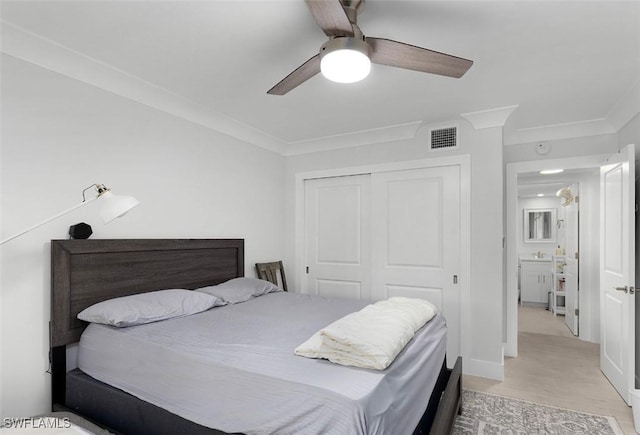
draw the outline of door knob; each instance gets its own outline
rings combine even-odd
[[[623,292],[628,293],[628,287],[626,286],[622,287],[614,287],[615,290],[620,291],[625,291]]]

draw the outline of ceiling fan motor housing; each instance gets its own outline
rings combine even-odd
[[[357,24],[357,16],[361,11],[364,5],[364,0],[340,0],[344,10],[349,19],[353,24]]]
[[[353,50],[358,51],[370,58],[371,48],[363,36],[359,38],[357,37],[339,36],[341,37],[333,37],[320,47],[320,58],[322,59],[328,54],[338,50]]]

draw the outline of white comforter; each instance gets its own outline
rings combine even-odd
[[[296,355],[312,358],[322,358],[339,364],[381,370],[386,369],[420,328],[435,316],[437,308],[429,302],[421,299],[398,297],[394,297],[368,306],[357,312],[348,315],[336,321],[317,332],[309,339],[295,349]]]

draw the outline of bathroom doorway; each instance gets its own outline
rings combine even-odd
[[[599,221],[598,205],[599,199],[599,167],[561,170],[560,168],[518,173],[518,216],[518,226],[517,233],[522,235],[517,245],[518,267],[519,305],[535,308],[544,308],[556,317],[561,317],[566,327],[575,336],[591,342],[592,296],[597,295],[598,269],[593,263],[600,256],[594,239]],[[580,293],[581,283],[583,292],[587,292],[582,309],[586,319],[582,326],[587,329],[580,335]],[[530,230],[533,225],[541,228],[537,233]],[[581,271],[581,262],[589,267]]]
[[[569,321],[568,330],[584,341],[599,342],[600,327],[599,322],[599,168],[605,160],[604,156],[585,157],[515,163],[507,165],[507,205],[506,209],[507,235],[505,302],[505,356],[517,357],[518,308],[522,304],[543,310],[550,309],[550,314]],[[547,239],[526,241],[525,226],[525,211],[548,210],[554,229]],[[551,169],[564,169],[556,174],[543,174],[539,172]],[[567,286],[576,291],[567,296]],[[521,271],[525,260],[528,270]],[[522,287],[523,281],[525,285],[525,295]],[[536,287],[539,278],[540,284]]]

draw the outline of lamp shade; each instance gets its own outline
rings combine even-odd
[[[138,200],[131,196],[114,195],[109,190],[99,195],[102,200],[102,205],[100,213],[100,216],[105,224],[110,222],[115,219],[124,215],[130,210],[139,204]]]

